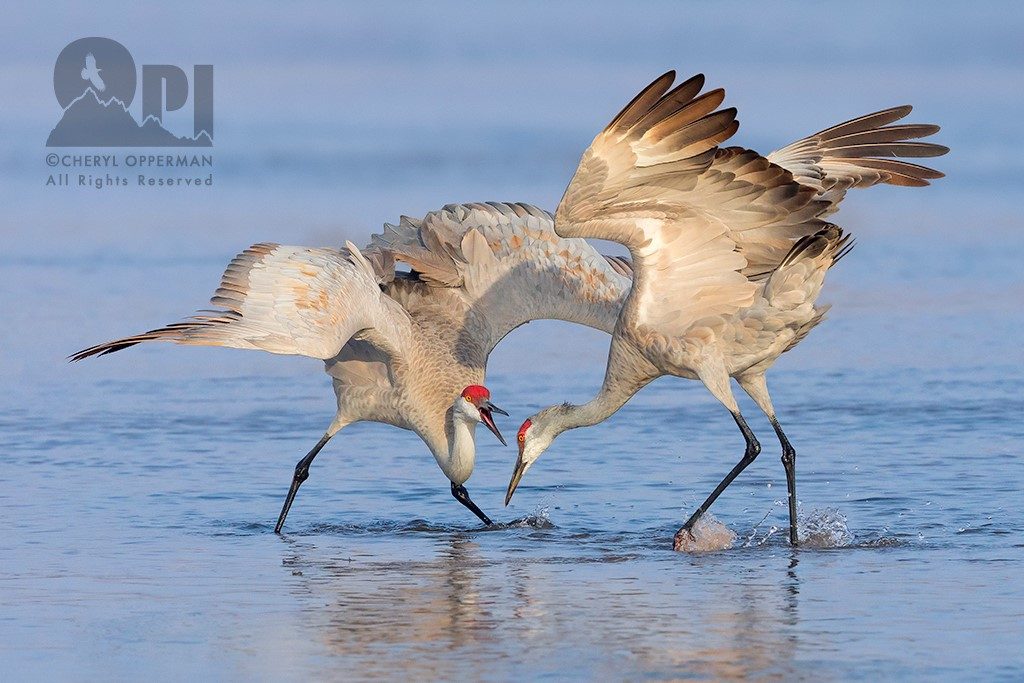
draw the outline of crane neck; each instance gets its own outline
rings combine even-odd
[[[604,421],[616,412],[635,394],[654,379],[660,375],[650,363],[631,345],[613,340],[604,380],[597,395],[590,401],[582,405],[570,405],[566,406],[562,423],[563,430],[592,426]]]
[[[476,449],[475,440],[476,421],[472,420],[465,415],[456,406],[451,415],[451,422],[450,437],[448,441],[448,455],[447,462],[439,463],[446,476],[454,483],[460,485],[467,481],[475,466],[475,453]]]

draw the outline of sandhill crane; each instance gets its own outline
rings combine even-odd
[[[155,341],[261,350],[323,359],[337,396],[337,412],[320,441],[298,463],[275,529],[280,532],[298,489],[308,476],[310,464],[328,441],[344,427],[357,421],[375,421],[414,431],[425,442],[451,484],[451,494],[489,526],[492,522],[472,501],[463,485],[473,471],[475,459],[474,426],[481,420],[501,439],[489,411],[505,413],[489,403],[489,393],[482,387],[488,354],[514,328],[534,319],[562,319],[611,332],[629,286],[631,272],[625,259],[602,256],[583,240],[558,238],[549,212],[524,204],[489,203],[447,206],[418,220],[403,217],[398,225],[388,225],[362,252],[349,242],[344,250],[257,244],[238,255],[227,268],[212,303],[224,310],[201,314],[182,322],[88,348],[71,356],[72,361],[113,352],[142,342]],[[409,264],[412,272],[395,272],[395,259]]]
[[[729,378],[735,378],[769,419],[780,442],[787,481],[790,542],[797,545],[795,451],[778,422],[764,376],[779,355],[797,345],[821,319],[828,307],[815,305],[827,270],[851,249],[850,235],[822,219],[836,210],[847,189],[883,183],[921,187],[942,173],[895,158],[944,155],[947,147],[911,141],[939,131],[935,125],[889,125],[910,113],[911,106],[899,107],[864,116],[811,135],[765,157],[740,147],[720,147],[738,128],[735,108],[717,110],[725,97],[721,88],[699,95],[705,80],[700,74],[670,90],[676,74],[668,72],[639,93],[596,138],[584,154],[555,214],[555,232],[561,236],[611,239],[627,246],[632,256],[634,281],[614,330],[603,384],[595,398],[586,404],[550,406],[525,421],[517,434],[519,454],[506,494],[506,506],[524,474],[562,431],[603,422],[651,380],[667,374],[700,381],[732,414],[747,444],[742,458],[675,535],[675,548],[682,549],[694,541],[692,527],[736,476],[756,458],[761,448],[734,400]]]

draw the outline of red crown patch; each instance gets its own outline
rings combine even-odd
[[[488,389],[481,385],[469,385],[462,391],[462,397],[471,399],[475,401],[479,401],[483,399],[489,399],[490,393]]]
[[[520,428],[517,437],[517,441],[524,441],[527,430],[531,427],[532,423],[531,419],[526,419]]]

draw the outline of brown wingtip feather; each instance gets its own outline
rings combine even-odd
[[[703,74],[698,74],[671,89],[649,108],[634,125],[638,125],[645,129],[651,127],[644,122],[662,122],[669,118],[674,118],[684,110],[692,112],[685,117],[695,121],[700,116],[714,110],[724,97],[724,90],[719,89],[697,97],[704,86],[705,80]],[[696,107],[701,107],[697,101],[704,101],[707,108],[702,113],[692,113]],[[707,106],[707,100],[711,100],[720,95],[718,101]]]
[[[883,172],[884,176],[881,182],[897,186],[920,187],[930,185],[929,181],[945,177],[944,173],[938,170],[897,159],[859,158],[849,160],[855,165]]]
[[[691,95],[680,105],[669,100],[671,93],[664,98],[643,117],[641,123],[652,121],[651,125],[647,126],[646,138],[656,141],[675,131],[704,117],[711,115],[724,100],[725,94],[723,89],[719,88],[708,92],[695,98]],[[671,105],[676,105],[675,109],[671,111]]]
[[[698,74],[680,84],[670,91],[669,90],[676,77],[676,70],[669,70],[654,80],[637,94],[611,121],[605,128],[605,132],[620,129],[628,129],[647,115],[656,105],[660,105],[665,100],[678,101],[681,105],[688,101],[704,87],[704,74]]]
[[[643,146],[641,166],[647,166],[652,159],[661,164],[670,156],[676,161],[686,158],[696,158],[728,139],[738,130],[735,107],[715,111],[725,98],[725,91],[719,88],[700,95],[705,83],[704,74],[697,74],[671,89],[675,73],[670,71],[653,81],[626,105],[605,129],[602,135],[623,136]]]
[[[812,136],[822,140],[827,140],[869,130],[881,128],[904,118],[912,112],[913,107],[909,105],[901,105],[861,116],[822,130]]]
[[[944,155],[948,152],[949,148],[938,144],[915,142],[904,142],[873,142],[841,146],[829,146],[827,150],[830,157],[840,159],[844,158],[897,157],[932,157]]]
[[[935,124],[895,123],[910,114],[913,108],[909,105],[902,105],[864,115],[836,125],[809,136],[773,154],[776,162],[785,167],[799,170],[803,164],[818,168],[820,173],[809,173],[805,181],[824,190],[830,189],[835,182],[844,183],[846,187],[867,187],[877,184],[885,184],[909,187],[929,186],[929,181],[944,177],[943,172],[903,160],[907,158],[940,157],[951,151],[946,145],[915,141],[938,133],[941,127]]]
[[[857,243],[855,239],[850,235],[846,235],[839,244],[836,254],[833,258],[832,265],[833,266],[841,260],[853,250]]]
[[[146,332],[98,344],[74,353],[66,358],[70,362],[77,362],[90,357],[107,355],[147,341],[164,341],[178,343],[218,346],[229,345],[211,336],[207,333],[223,330],[224,326],[239,322],[243,317],[236,311],[227,311],[207,311],[213,315],[197,315],[183,321],[169,324]],[[192,338],[204,334],[208,335],[203,338]]]
[[[825,223],[823,227],[813,234],[805,236],[796,241],[790,250],[780,263],[777,270],[783,269],[789,265],[803,258],[815,258],[827,252],[833,257],[829,267],[833,266],[853,248],[854,244],[851,234],[847,233],[839,226],[833,223]]]
[[[116,352],[137,344],[145,340],[140,338],[129,337],[108,342],[83,349],[67,357],[68,362],[77,362],[89,357],[105,355]],[[138,335],[141,337],[145,335]]]

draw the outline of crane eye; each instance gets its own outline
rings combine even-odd
[[[468,396],[464,396],[463,398],[464,398],[466,402],[472,403],[473,401],[472,397]]]
[[[525,442],[525,435],[522,435],[522,434],[518,436],[518,441],[521,442]]]

